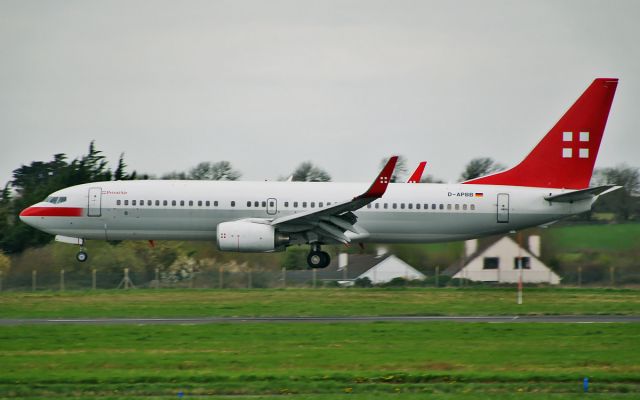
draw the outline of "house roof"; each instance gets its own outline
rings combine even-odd
[[[363,254],[349,254],[348,264],[346,270],[346,280],[354,280],[367,271],[393,255],[388,253],[382,256],[378,256]],[[316,279],[321,280],[345,280],[345,272],[339,268],[338,257],[333,257],[330,265],[323,269],[316,269]],[[302,283],[307,282],[312,279],[312,269],[306,269],[304,270],[293,270],[287,271],[287,280],[291,282]]]

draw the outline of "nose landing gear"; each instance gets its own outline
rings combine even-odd
[[[83,249],[76,254],[76,258],[78,262],[85,262],[88,258],[88,254]]]
[[[319,244],[313,244],[311,250],[308,255],[307,260],[308,266],[311,268],[325,268],[329,265],[331,260],[330,256],[327,252],[323,251],[322,252]]]

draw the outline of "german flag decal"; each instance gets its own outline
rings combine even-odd
[[[475,193],[475,197],[480,198],[482,198],[483,197],[483,193]]]

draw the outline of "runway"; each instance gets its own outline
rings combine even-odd
[[[583,316],[361,316],[339,317],[204,317],[182,318],[99,318],[77,319],[0,319],[0,326],[25,325],[58,325],[62,324],[83,325],[131,325],[194,324],[265,323],[362,323],[385,322],[403,322],[422,323],[445,322],[474,323],[579,323],[583,324],[594,323],[640,323],[640,316],[591,315]]]

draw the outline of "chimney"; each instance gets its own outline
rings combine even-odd
[[[477,239],[471,239],[473,240],[469,240],[465,241],[465,257],[469,257],[474,253],[475,253],[478,247],[478,243]]]
[[[341,253],[339,254],[338,263],[338,270],[343,270],[348,264],[348,253]]]
[[[388,251],[387,247],[379,246],[376,249],[376,257],[381,257],[385,255]]]
[[[533,236],[529,236],[529,241],[528,239],[529,246],[529,250],[534,256],[539,258],[540,257],[541,249],[541,243],[540,236],[536,235],[531,235]]]

